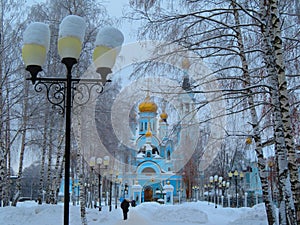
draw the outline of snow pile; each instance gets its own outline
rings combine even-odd
[[[152,202],[142,204],[135,207],[130,207],[128,217],[128,221],[123,221],[122,211],[118,204],[117,210],[114,204],[110,213],[107,206],[103,206],[102,211],[98,211],[98,209],[86,209],[88,225],[97,225],[101,224],[110,225],[120,225],[126,223],[132,225],[191,225],[195,224],[214,225],[268,225],[263,203],[252,208],[223,208],[219,206],[216,209],[213,204],[205,202],[195,202],[185,203],[178,205],[163,205]],[[46,225],[63,224],[63,206],[61,202],[59,205],[39,205],[35,202],[23,202],[18,204],[17,207],[0,207],[0,218],[1,224],[10,225]],[[80,208],[78,205],[74,206],[70,205],[70,225],[81,225]]]
[[[85,34],[86,26],[86,24],[83,18],[79,16],[73,15],[68,15],[70,16],[66,16],[61,22],[61,23],[59,27],[59,34],[58,38],[71,37],[75,37],[79,38],[81,42],[83,42]]]
[[[258,205],[257,205],[252,208],[241,208],[240,211],[240,218],[237,219],[231,222],[232,225],[241,225],[239,224],[248,225],[254,225],[252,224],[259,225],[263,225],[267,224],[267,217],[264,204],[260,204]]]
[[[44,23],[40,22],[33,22],[35,23],[31,23],[25,30],[23,36],[23,43],[26,44],[35,44],[40,45],[45,47],[47,51],[48,51],[50,43],[50,30],[48,25]]]

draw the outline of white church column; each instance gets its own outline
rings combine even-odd
[[[141,199],[142,187],[140,184],[139,185],[137,180],[135,183],[136,184],[132,186],[132,191],[133,195],[132,200],[135,200],[136,201],[136,205],[139,205],[141,203]]]
[[[173,195],[174,187],[170,184],[169,180],[166,185],[163,186],[163,187],[165,194],[165,204],[173,204]]]

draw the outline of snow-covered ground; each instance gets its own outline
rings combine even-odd
[[[214,205],[206,202],[192,202],[178,205],[161,205],[157,203],[144,203],[136,207],[130,207],[127,221],[122,220],[122,212],[120,207],[114,208],[109,212],[107,206],[100,212],[96,209],[87,209],[87,219],[89,225],[119,225],[123,224],[138,225],[191,225],[195,224],[214,225],[267,225],[267,221],[263,203],[250,208],[221,208],[223,207],[214,208]],[[56,225],[63,224],[63,205],[38,205],[34,202],[22,202],[16,207],[0,207],[0,225]],[[79,206],[70,206],[70,225],[81,225],[80,213]]]

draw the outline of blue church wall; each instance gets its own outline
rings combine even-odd
[[[156,119],[157,113],[149,112],[143,112],[145,113],[140,113],[139,126],[139,135],[143,135],[147,132],[149,123],[150,121],[150,129],[154,135],[156,135],[157,123]]]
[[[164,146],[160,146],[160,150],[159,148],[160,152],[160,156],[164,158],[165,156],[166,149],[165,151],[166,147]]]

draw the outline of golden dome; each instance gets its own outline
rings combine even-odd
[[[168,114],[164,112],[163,111],[160,115],[160,117],[162,120],[166,120],[168,118]]]
[[[252,138],[251,137],[247,137],[245,143],[249,145],[250,144],[252,144]]]
[[[144,101],[145,102],[142,102],[139,106],[139,111],[142,112],[156,112],[157,110],[157,106],[154,102],[150,101],[150,97],[148,94],[147,96]]]

